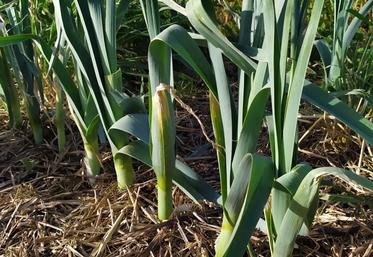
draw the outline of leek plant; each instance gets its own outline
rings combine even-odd
[[[97,134],[100,123],[96,108],[87,88],[83,87],[78,87],[71,77],[66,67],[68,52],[67,50],[62,53],[60,53],[58,58],[56,58],[56,51],[52,51],[52,48],[42,39],[37,36],[30,34],[20,34],[4,37],[0,37],[0,47],[4,48],[24,42],[26,40],[33,40],[38,49],[54,72],[57,77],[55,78],[56,86],[60,86],[66,96],[69,108],[73,118],[76,123],[83,140],[86,155],[85,160],[88,176],[95,176],[99,174],[101,166],[100,162],[98,144],[98,139]],[[65,46],[65,43],[61,33],[59,33],[57,45]],[[78,72],[77,76],[79,81],[80,74]]]
[[[196,201],[206,199],[213,202],[217,202],[219,196],[213,188],[209,185],[196,173],[189,167],[180,161],[176,159],[175,150],[175,129],[173,105],[171,94],[173,83],[172,73],[171,54],[169,50],[164,48],[150,47],[149,52],[149,66],[150,80],[149,97],[149,110],[150,114],[132,114],[125,116],[118,121],[110,128],[109,132],[121,134],[126,133],[130,134],[139,139],[130,143],[119,150],[122,154],[130,156],[153,168],[157,178],[158,202],[158,216],[160,220],[164,220],[168,219],[172,212],[172,182],[175,184],[192,199]],[[152,40],[160,31],[160,26],[158,6],[157,0],[145,0],[140,2],[141,4],[149,36]]]
[[[82,138],[85,155],[84,162],[86,169],[86,173],[93,183],[94,177],[99,175],[101,170],[101,166],[98,135],[100,126],[101,125],[97,110],[94,102],[86,82],[85,81],[81,72],[78,67],[74,64],[74,69],[76,77],[77,88],[80,101],[74,105],[68,100],[70,111],[72,115],[73,119],[79,130],[80,134]],[[76,108],[79,103],[80,109]]]
[[[158,202],[158,215],[159,219],[164,220],[168,219],[172,212],[172,178],[175,168],[176,153],[175,152],[175,136],[176,138],[173,103],[171,99],[172,79],[171,51],[166,50],[154,49],[161,52],[160,57],[163,62],[159,67],[152,65],[153,57],[152,52],[152,48],[149,49],[149,65],[150,85],[149,89],[150,99],[150,112],[149,116],[150,121],[151,141],[149,150],[151,154],[153,169],[157,178]],[[150,39],[154,39],[160,31],[160,21],[158,9],[158,1],[154,0],[146,1],[140,1],[148,31]]]
[[[76,87],[74,91],[74,97],[67,97],[68,104],[72,117],[76,124],[82,138],[85,153],[84,162],[86,169],[87,176],[89,177],[91,182],[94,182],[94,177],[100,174],[101,167],[99,147],[98,134],[100,123],[100,119],[88,87],[78,66],[74,62],[74,70],[76,78]],[[57,39],[55,44],[55,48],[58,54],[59,59],[63,65],[66,65],[70,55],[69,54],[70,52],[66,40],[63,36],[62,29],[58,27],[57,35]],[[58,77],[63,75],[55,70],[55,77],[57,93],[63,96],[67,90],[61,91],[65,87]],[[52,63],[57,56],[53,56],[52,60],[50,60]]]
[[[57,130],[57,134],[58,144],[59,153],[62,153],[64,151],[65,147],[66,140],[65,135],[65,120],[64,101],[64,97],[65,95],[57,76],[53,73],[53,79],[54,87],[56,92],[55,97],[56,102],[55,107],[55,125]],[[61,48],[59,51],[58,57],[63,64],[67,66],[67,61],[68,57],[67,55],[68,51],[65,51],[67,50]],[[64,45],[64,42],[61,42],[62,45]]]
[[[54,20],[54,15],[51,11],[53,10],[53,3],[48,0],[40,0],[36,1],[30,1],[28,6],[31,23],[32,33],[39,36],[44,39],[49,43],[52,44],[55,40],[57,33],[56,24]],[[55,103],[54,122],[57,132],[58,149],[60,154],[64,151],[66,142],[65,129],[65,115],[64,104],[65,100],[64,93],[60,85],[57,77],[52,75],[52,82],[54,86],[55,92]],[[39,63],[38,64],[41,71],[46,71],[48,67],[45,67],[46,62],[44,62],[42,58],[38,58]],[[35,48],[36,56],[40,56],[38,49]],[[68,57],[61,56],[60,58],[64,59],[66,61]]]
[[[35,94],[36,87],[39,92],[39,97],[43,102],[43,93],[41,80],[37,65],[34,49],[31,41],[25,41],[13,46],[5,48],[6,55],[16,80],[18,87],[21,91],[33,133],[35,143],[40,144],[43,139],[42,124],[40,116],[40,106],[38,98]],[[1,35],[5,36],[24,33],[32,33],[32,28],[31,19],[29,13],[27,0],[19,0],[17,6],[10,5],[6,5],[6,17],[7,25],[3,26],[2,27]]]
[[[0,50],[0,86],[4,94],[5,100],[7,107],[9,119],[9,127],[13,128],[17,128],[20,124],[22,122],[22,118],[20,106],[20,101],[17,90],[11,72],[9,64],[7,57],[7,52],[9,55],[9,47]]]
[[[117,64],[116,53],[116,34],[117,30],[116,17],[116,12],[121,10],[117,10],[115,0],[108,0],[103,2],[99,1],[75,1],[75,6],[77,14],[77,18],[75,23],[74,11],[71,6],[64,1],[53,0],[55,8],[57,28],[60,28],[74,59],[77,71],[81,73],[84,81],[89,89],[90,93],[111,146],[118,184],[119,188],[125,188],[133,183],[135,176],[130,157],[117,152],[119,149],[128,143],[128,136],[122,135],[119,137],[113,133],[109,133],[109,128],[117,121],[124,116],[130,113],[138,113],[145,112],[145,108],[143,103],[139,97],[131,97],[123,93],[122,82],[122,73]]]
[[[206,199],[217,203],[218,195],[212,187],[208,185],[205,181],[186,165],[176,159],[175,148],[175,131],[174,112],[171,94],[173,83],[171,57],[171,52],[163,48],[149,48],[149,72],[150,76],[149,93],[149,115],[133,115],[122,118],[122,121],[126,120],[126,124],[117,122],[111,129],[131,134],[140,139],[123,147],[120,151],[152,167],[157,177],[158,203],[158,216],[160,220],[165,220],[169,218],[172,212],[172,182],[174,182],[177,186],[194,200]],[[160,21],[157,0],[153,0],[147,1],[140,1],[148,32],[150,39],[154,39],[160,31]],[[154,56],[153,53],[160,54],[160,56]],[[143,129],[139,131],[140,123]],[[158,59],[162,63],[157,63]],[[153,57],[158,58],[154,61]]]
[[[169,82],[170,66],[166,53],[172,49],[203,79],[210,91],[210,107],[216,143],[221,187],[221,202],[223,210],[223,222],[220,235],[216,242],[216,256],[242,256],[246,250],[249,239],[263,211],[266,221],[272,256],[281,257],[291,256],[296,236],[300,233],[304,234],[312,223],[317,205],[319,185],[325,175],[332,175],[364,187],[373,190],[373,183],[347,170],[329,167],[313,169],[307,164],[297,164],[297,118],[301,97],[336,116],[372,143],[373,135],[373,124],[309,81],[305,80],[306,72],[324,1],[315,2],[305,31],[300,29],[305,24],[308,1],[275,1],[271,0],[259,1],[244,1],[241,16],[239,43],[231,43],[220,31],[214,16],[214,8],[210,1],[190,0],[184,8],[173,3],[168,6],[187,16],[191,24],[200,34],[189,33],[179,25],[174,25],[159,33],[152,41],[149,48],[149,61],[151,81],[156,85]],[[234,102],[225,71],[223,54],[239,68],[239,97],[237,108]],[[266,121],[272,153],[272,158],[256,154],[256,145],[261,132],[264,116]],[[212,65],[208,62],[197,44],[208,48]],[[270,98],[271,112],[265,109]]]
[[[325,75],[325,84],[327,88],[336,91],[346,90],[346,86],[343,85],[348,83],[342,80],[346,77],[345,67],[347,55],[347,51],[351,45],[353,39],[359,28],[362,21],[369,13],[372,9],[373,5],[373,0],[369,0],[357,11],[352,10],[353,6],[353,0],[334,0],[334,17],[333,40],[331,46],[324,39],[316,40],[314,45],[316,46],[324,65]]]
[[[175,161],[176,157],[175,150],[175,137],[176,137],[173,105],[170,93],[170,86],[160,84],[156,89],[151,101],[152,105],[151,110],[151,145],[150,149],[151,153],[153,170],[155,171],[157,179],[158,201],[158,216],[160,220],[164,220],[168,219],[172,212],[172,178],[175,167]]]
[[[17,128],[21,124],[22,120],[20,105],[20,101],[18,95],[17,89],[12,78],[10,73],[10,69],[8,65],[8,62],[5,56],[5,52],[2,50],[0,53],[0,84],[6,104],[8,112],[9,120],[9,127],[13,128]]]

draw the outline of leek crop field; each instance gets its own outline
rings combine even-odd
[[[111,256],[161,257],[165,256],[268,257],[312,256],[323,257],[371,257],[373,251],[373,0],[21,0],[0,0],[0,257],[39,256],[67,256],[88,257]]]

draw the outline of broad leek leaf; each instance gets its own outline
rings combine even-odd
[[[229,86],[227,76],[225,70],[222,54],[220,50],[209,43],[208,47],[215,75],[218,95],[217,103],[216,101],[210,97],[210,111],[212,119],[216,144],[222,145],[216,149],[218,153],[218,157],[222,199],[223,203],[224,203],[231,184],[231,169],[233,154],[235,146],[233,142],[236,137],[235,133],[236,131],[236,110],[231,90]],[[223,127],[223,131],[219,130]],[[223,147],[225,149],[219,149]]]
[[[310,210],[315,198],[318,197],[318,192],[320,183],[323,177],[332,175],[345,181],[367,189],[373,191],[373,182],[366,178],[357,175],[351,171],[332,167],[326,167],[324,168],[318,168],[309,172],[302,181],[297,190],[282,221],[280,229],[278,231],[276,243],[274,251],[274,257],[290,257],[294,246],[295,240]]]
[[[336,117],[339,120],[344,123],[350,128],[363,138],[370,144],[373,145],[373,123],[368,120],[358,113],[353,110],[344,103],[337,98],[326,92],[316,85],[306,82],[306,85],[304,86],[302,98],[308,102]]]
[[[210,0],[207,1],[195,0],[188,1],[186,6],[187,16],[189,20],[195,29],[201,34],[211,43],[216,47],[220,48],[226,56],[230,59],[243,70],[248,74],[255,71],[256,65],[252,60],[230,42],[220,31],[217,26],[215,18],[213,14],[213,8],[212,4]]]
[[[285,172],[290,171],[293,165],[294,148],[296,140],[297,124],[298,111],[300,104],[306,72],[313,45],[314,39],[316,34],[323,5],[323,0],[314,3],[309,23],[297,61],[294,73],[292,79],[289,84],[289,88],[287,97],[284,117],[283,134],[283,138],[285,168]]]
[[[265,87],[257,93],[250,106],[247,113],[241,132],[234,156],[232,166],[234,176],[238,170],[238,166],[244,156],[248,153],[253,154],[256,150],[258,139],[260,134],[266,105],[269,97],[270,91],[269,87]]]
[[[151,79],[156,86],[163,82],[156,78],[158,70],[162,68],[158,67],[163,61],[161,57],[162,55],[162,51],[169,51],[164,47],[167,46],[173,50],[194,69],[194,70],[204,81],[215,97],[218,100],[216,85],[213,71],[209,63],[204,55],[187,31],[179,25],[172,25],[163,31],[154,38],[150,44],[149,49],[149,69],[154,71],[154,75],[150,74]],[[168,65],[162,67],[170,67]]]
[[[229,215],[228,219],[223,221],[221,232],[215,244],[216,253],[216,257],[242,256],[246,249],[249,239],[257,224],[268,198],[273,182],[275,173],[273,164],[271,158],[250,154],[246,154],[242,160],[239,166],[236,177],[235,177],[225,205],[226,211]]]

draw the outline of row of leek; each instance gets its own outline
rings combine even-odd
[[[40,108],[39,99],[43,102],[43,94],[41,76],[38,67],[37,61],[31,41],[25,41],[13,46],[9,46],[1,50],[1,81],[0,85],[5,93],[5,98],[10,118],[10,127],[15,128],[21,123],[20,106],[20,98],[17,93],[18,91],[21,93],[33,133],[35,143],[40,144],[43,139],[42,124],[40,114]],[[17,7],[10,3],[7,4],[0,0],[0,4],[4,12],[4,16],[1,17],[0,26],[0,35],[5,36],[26,33],[32,33],[33,28],[32,23],[32,19],[29,13],[29,5],[27,0],[19,0]],[[39,92],[39,97],[35,94],[35,90]]]
[[[347,170],[327,167],[314,169],[308,164],[297,162],[297,117],[301,98],[333,115],[361,135],[369,144],[373,144],[373,124],[337,99],[305,79],[324,1],[315,1],[311,7],[308,0],[275,1],[271,0],[243,0],[240,20],[240,33],[239,42],[231,42],[220,30],[214,14],[214,6],[210,0],[189,0],[185,8],[169,0],[163,2],[171,8],[187,17],[191,25],[198,33],[191,33],[179,25],[173,25],[161,31],[158,2],[154,0],[141,0],[141,5],[151,41],[148,52],[149,76],[149,115],[142,97],[124,93],[122,82],[122,73],[117,63],[116,48],[118,20],[126,10],[125,1],[76,0],[72,1],[54,0],[58,37],[54,51],[38,36],[31,34],[14,35],[0,38],[0,45],[3,49],[32,40],[58,78],[58,84],[66,95],[70,110],[82,136],[86,153],[86,162],[90,176],[98,176],[100,168],[98,134],[101,126],[111,147],[119,188],[125,188],[131,185],[135,179],[132,157],[154,168],[157,179],[158,201],[158,215],[161,220],[168,219],[172,212],[172,181],[194,200],[206,199],[220,203],[224,212],[221,232],[216,242],[216,256],[242,256],[247,249],[250,236],[264,214],[272,256],[281,257],[291,256],[296,236],[308,233],[317,207],[319,185],[325,175],[332,175],[373,191],[372,182]],[[209,89],[210,113],[213,126],[220,178],[221,197],[206,182],[187,166],[176,159],[174,110],[172,101],[174,89],[172,57],[175,51],[201,78]],[[233,98],[223,58],[228,58],[238,69],[239,92],[237,105]],[[268,131],[272,156],[264,156],[256,153],[257,144],[264,127]],[[74,71],[73,77],[63,64],[72,58]],[[209,54],[208,59],[201,48],[205,48]],[[311,9],[310,16],[305,15]]]
[[[216,242],[216,256],[242,256],[246,250],[250,237],[260,218],[263,211],[266,223],[272,256],[281,257],[291,256],[296,236],[308,232],[316,211],[318,199],[318,188],[324,176],[332,175],[354,184],[373,190],[372,182],[347,170],[329,167],[313,169],[309,164],[297,163],[297,117],[301,98],[334,115],[353,129],[372,144],[373,124],[338,100],[305,79],[307,69],[324,1],[314,2],[308,23],[306,23],[306,10],[310,8],[309,1],[275,1],[271,0],[259,1],[251,0],[243,1],[240,28],[240,39],[238,43],[231,42],[220,32],[214,13],[214,7],[210,1],[189,0],[184,8],[171,1],[164,2],[171,8],[187,16],[191,24],[200,34],[189,33],[183,28],[177,25],[170,26],[156,36],[152,41],[149,48],[149,65],[152,96],[156,94],[154,88],[163,83],[169,85],[172,81],[172,66],[169,59],[173,49],[203,80],[210,90],[210,107],[215,137],[220,176],[221,192],[220,202],[223,209],[223,222],[220,235]],[[239,68],[239,92],[238,105],[235,104],[224,67],[223,55]],[[256,154],[257,142],[262,130],[263,121],[268,131],[272,154],[272,158]],[[198,45],[208,48],[211,66]],[[145,17],[150,17],[157,11],[144,8]],[[265,108],[270,101],[272,107],[270,112]],[[151,151],[155,151],[159,146],[151,144]],[[166,161],[166,155],[161,158]]]

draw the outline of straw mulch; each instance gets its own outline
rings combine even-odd
[[[103,175],[98,178],[94,187],[86,179],[81,159],[83,155],[80,137],[71,121],[67,122],[67,144],[65,152],[59,155],[53,125],[47,122],[44,133],[47,140],[40,146],[34,147],[30,133],[26,135],[24,131],[11,131],[6,128],[6,113],[1,111],[0,123],[0,256],[145,256],[214,256],[214,242],[218,234],[221,220],[221,209],[207,202],[193,203],[177,187],[173,191],[175,210],[169,221],[161,222],[156,218],[156,202],[155,179],[152,171],[136,162],[137,183],[128,190],[117,190],[109,149],[103,148]],[[349,185],[328,179],[329,184],[322,187],[323,194],[338,194],[345,191],[359,195],[355,204],[320,201],[320,209],[313,228],[309,237],[299,237],[293,256],[305,256],[366,257],[373,256],[373,211],[367,206],[372,204],[372,198]],[[329,117],[324,117],[309,131],[316,118],[306,117],[301,121],[300,131],[302,135],[308,133],[299,146],[302,160],[309,161],[316,166],[329,165],[349,167],[373,179],[372,173],[373,161],[367,146],[361,155],[361,142],[359,138],[350,136],[350,131]],[[201,173],[212,186],[219,188],[216,159],[210,146],[200,131],[199,125],[188,112],[180,108],[177,110],[178,152],[181,158]],[[207,128],[208,136],[212,137],[208,114],[208,105],[205,97],[188,99],[188,101]],[[253,236],[251,241],[258,256],[270,256],[269,250],[265,235],[258,231]],[[263,139],[260,144],[260,152],[268,152],[267,142]],[[22,129],[30,131],[26,123]]]

